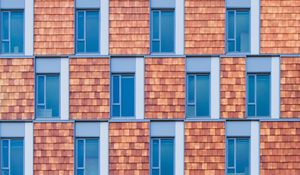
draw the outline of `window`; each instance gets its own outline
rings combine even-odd
[[[99,10],[77,10],[76,16],[77,20],[76,19],[77,24],[76,43],[76,49],[77,53],[98,53],[99,51]]]
[[[136,114],[134,112],[135,98],[135,94],[134,96],[135,88],[134,89],[135,80],[134,75],[128,74],[124,74],[120,75],[116,74],[113,74],[112,77],[112,116],[115,117],[132,117]]]
[[[2,139],[1,142],[1,174],[4,175],[23,175],[24,173],[24,151],[23,146],[24,148],[23,139],[19,139],[15,138],[13,139]]]
[[[227,138],[227,154],[226,152],[227,158],[227,167],[226,169],[227,175],[249,175],[250,171],[250,143],[249,138]]]
[[[77,138],[76,141],[76,175],[99,175],[99,139],[95,138]]]
[[[24,51],[24,14],[23,10],[7,10],[9,11],[4,10],[6,11],[1,11],[0,16],[1,14],[1,30],[0,28],[1,34],[1,53],[4,54],[16,54],[23,53]]]
[[[268,74],[248,74],[247,77],[247,115],[251,117],[252,116],[259,116],[261,117],[266,116],[270,116],[270,97],[271,99],[270,92],[270,75]]]
[[[250,10],[248,9],[228,9],[227,12],[227,52],[250,52]]]
[[[209,105],[210,99],[210,80],[209,75],[205,74],[198,74],[200,75],[194,74],[188,74],[187,77],[187,117],[208,117],[210,114],[210,103]]]
[[[37,97],[36,104],[36,117],[43,118],[59,117],[59,102],[60,98],[59,97],[60,85],[59,80],[60,82],[59,74],[37,74],[36,81],[37,81],[36,90],[37,88],[36,99]]]
[[[174,52],[175,42],[174,43],[175,33],[175,29],[174,31],[175,25],[174,17],[175,15],[174,10],[170,9],[166,10],[156,10],[156,9],[151,11],[151,52],[158,53],[170,52]]]
[[[170,138],[152,138],[151,141],[151,175],[173,175],[174,173],[174,139]]]

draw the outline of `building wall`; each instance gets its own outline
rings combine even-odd
[[[98,119],[108,119],[110,110],[110,75],[109,71],[110,69],[109,58],[95,58],[91,59],[87,58],[71,58],[70,61],[70,118],[75,120]]]

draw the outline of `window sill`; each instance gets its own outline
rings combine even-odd
[[[99,53],[80,53],[80,54],[78,53],[69,57],[70,58],[107,58],[110,56],[108,55],[102,55]]]
[[[144,57],[152,57],[157,58],[164,57],[162,58],[174,57],[181,58],[186,56],[184,55],[176,54],[175,52],[172,52],[168,53],[151,53],[148,55]]]

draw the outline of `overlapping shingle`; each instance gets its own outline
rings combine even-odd
[[[150,124],[145,122],[139,122],[137,123],[110,123],[109,129],[110,129],[109,135],[110,137],[109,142],[110,140],[109,156],[110,154],[109,161],[110,175],[144,175],[149,174],[149,128]]]
[[[110,69],[109,62],[109,58],[71,58],[70,61],[70,117],[77,120],[86,119],[105,119],[109,118],[110,104],[109,105],[110,94],[109,87],[110,81],[109,79],[110,75],[109,71]]]
[[[34,7],[34,50],[36,55],[59,55],[74,54],[74,31],[75,33],[74,24],[74,0],[35,0]]]
[[[146,58],[145,61],[145,117],[151,119],[174,118],[185,118],[185,58]]]
[[[73,123],[61,122],[56,122],[52,123],[48,122],[44,122],[40,123],[34,123],[34,174],[43,175],[74,175],[74,141],[73,134],[74,136],[73,127],[74,127]]]
[[[260,174],[263,175],[296,175],[300,174],[300,122],[261,122],[261,127],[260,134],[261,132],[260,141]]]
[[[201,175],[199,174],[208,175],[220,175],[224,174],[225,170],[225,122],[186,122],[185,125],[185,175]]]
[[[246,70],[245,63],[246,59],[244,58],[222,58],[221,61],[220,83],[221,99],[221,117],[226,118],[244,118],[245,114],[245,107],[246,87],[246,77],[245,68]]]
[[[34,118],[34,62],[32,58],[2,58],[0,61],[0,120],[30,120]]]

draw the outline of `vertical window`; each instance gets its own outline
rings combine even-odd
[[[4,175],[23,175],[24,173],[24,150],[23,139],[2,139],[1,142],[1,174]]]
[[[247,77],[247,115],[251,117],[252,116],[259,116],[261,117],[266,116],[270,116],[270,97],[271,99],[270,92],[270,75],[266,74],[248,74]]]
[[[135,80],[134,75],[128,74],[119,75],[113,74],[112,77],[112,116],[115,117],[132,117],[136,114],[134,113],[135,107],[134,109],[135,101],[135,94],[134,96],[135,91],[134,84],[135,84]]]
[[[99,51],[99,23],[100,25],[99,16],[99,10],[77,10],[76,17],[77,26],[76,39],[76,49],[77,53],[98,53]]]
[[[227,138],[227,165],[226,172],[227,170],[227,175],[237,175],[241,174],[245,175],[249,175],[250,171],[250,143],[249,138]]]
[[[210,114],[210,80],[209,75],[205,74],[202,75],[188,74],[187,77],[187,117],[208,117]]]
[[[248,9],[228,9],[227,12],[227,52],[250,52],[250,10]]]
[[[95,138],[80,138],[76,139],[76,175],[99,175],[99,139]]]
[[[23,53],[24,51],[24,14],[23,10],[11,10],[9,11],[1,11],[0,15],[1,19],[0,22],[1,20],[0,26],[1,26],[0,30],[1,34],[1,53],[4,54],[16,54]]]
[[[174,139],[170,138],[152,138],[151,141],[151,175],[173,175],[174,173]]]
[[[153,9],[151,12],[151,52],[158,53],[163,52],[161,53],[168,52],[174,52],[175,42],[174,43],[175,33],[175,19],[174,21],[175,15],[174,10],[170,9],[166,10],[161,10]]]
[[[40,118],[44,118],[59,117],[59,99],[60,101],[59,95],[60,91],[59,74],[37,74],[36,81],[37,81],[36,90],[36,99],[37,97],[36,104],[36,117]]]

